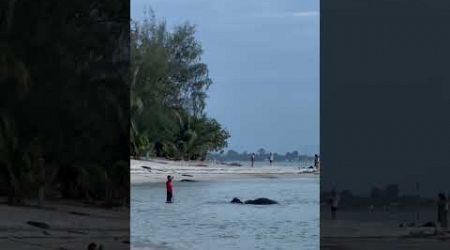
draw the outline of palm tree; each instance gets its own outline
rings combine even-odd
[[[0,110],[0,167],[5,175],[5,180],[8,190],[8,199],[9,203],[22,202],[24,198],[28,195],[30,187],[27,187],[32,178],[31,173],[28,171],[30,166],[26,164],[25,158],[25,154],[21,151],[19,137],[16,130],[15,121],[15,117],[11,112],[27,93],[29,85],[29,81],[28,72],[24,64],[12,55],[7,46],[0,47],[0,94],[1,103]]]

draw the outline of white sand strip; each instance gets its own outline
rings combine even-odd
[[[131,182],[132,184],[156,182],[164,182],[168,175],[174,176],[174,181],[179,181],[183,179],[202,180],[214,180],[228,178],[257,177],[276,177],[313,176],[317,176],[319,172],[308,169],[300,169],[299,167],[285,166],[270,166],[246,167],[231,166],[220,164],[191,161],[174,161],[159,159],[152,159],[148,161],[140,160],[130,160],[130,170]]]

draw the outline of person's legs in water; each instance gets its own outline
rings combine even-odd
[[[445,209],[443,212],[442,221],[442,225],[441,225],[444,230],[447,230],[448,226],[448,221],[447,217],[448,213]]]
[[[166,202],[169,203],[173,202],[172,201],[172,192],[167,192],[167,198]]]

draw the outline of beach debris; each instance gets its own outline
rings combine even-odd
[[[27,221],[26,223],[29,225],[40,228],[45,229],[50,229],[50,227],[47,223],[32,221]]]
[[[93,242],[89,244],[87,249],[90,250],[103,250],[103,246],[101,244],[97,245],[97,244]]]
[[[436,223],[429,221],[417,227],[430,227],[434,228],[436,227]],[[417,224],[411,222],[409,223],[400,223],[399,226],[400,228],[407,227],[415,227],[416,225]]]
[[[86,235],[89,233],[81,231],[73,230],[68,230],[67,232],[75,234]]]
[[[419,230],[415,230],[408,233],[410,234],[405,237],[412,238],[423,238],[432,236],[436,236],[436,232],[435,230],[431,231]]]
[[[182,179],[179,181],[184,182],[198,182],[196,180],[188,179]]]
[[[149,162],[153,162],[161,164],[168,164],[168,162],[159,160],[152,159],[148,159]]]
[[[425,223],[420,227],[436,227],[436,224],[434,222],[430,222],[430,221]]]
[[[222,162],[224,161],[218,163],[221,165],[232,166],[236,166],[241,167],[242,165],[242,164],[235,162],[230,162],[232,163],[228,162]]]
[[[149,172],[152,172],[151,169],[152,171],[151,167],[145,166],[141,166],[141,168],[145,169]]]
[[[83,216],[90,216],[90,214],[81,212],[72,211],[68,212],[71,214]]]

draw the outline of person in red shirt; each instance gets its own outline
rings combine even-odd
[[[169,176],[167,176],[166,187],[167,194],[167,198],[166,202],[168,203],[172,203],[173,201],[172,202],[173,194],[173,187],[172,182],[173,176],[172,178],[169,174]]]

